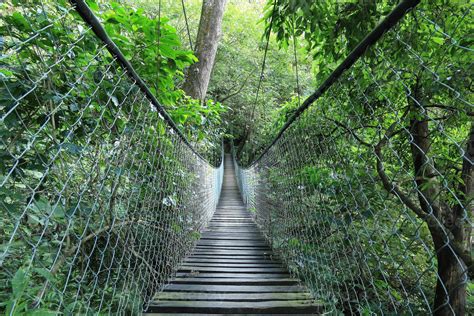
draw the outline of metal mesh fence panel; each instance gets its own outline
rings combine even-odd
[[[473,311],[472,282],[472,244],[474,178],[473,174],[474,138],[472,95],[472,42],[468,39],[473,26],[472,4],[453,3],[443,6],[429,6],[426,2],[409,13],[336,80],[331,86],[312,106],[302,113],[263,155],[247,168],[237,166],[238,181],[245,202],[274,248],[284,260],[292,272],[311,288],[315,297],[326,302],[328,311],[352,314],[417,314],[462,315]]]
[[[34,309],[40,312],[59,312],[67,314],[91,314],[102,313],[127,314],[142,312],[152,294],[161,289],[180,261],[192,248],[216,207],[222,181],[222,167],[216,168],[210,165],[193,150],[175,128],[163,117],[141,88],[78,15],[67,1],[7,1],[1,4],[2,17],[0,21],[0,136],[0,311],[10,314],[17,314]]]

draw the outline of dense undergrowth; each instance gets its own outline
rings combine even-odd
[[[472,4],[465,2],[445,2],[427,1],[405,17],[393,30],[389,31],[332,85],[330,89],[297,120],[254,166],[245,171],[251,194],[250,206],[274,246],[287,261],[293,272],[310,286],[318,298],[324,298],[336,313],[359,314],[400,314],[463,313],[465,305],[469,314],[474,308],[472,268],[465,266],[472,262],[473,180],[472,42],[468,33],[472,30]],[[393,1],[312,4],[302,1],[276,3],[268,0],[265,16],[267,31],[271,28],[282,46],[289,46],[295,37],[304,41],[308,54],[312,54],[316,80],[321,83],[378,22],[394,8]],[[249,142],[240,160],[245,167],[263,152],[268,143]],[[276,128],[269,133],[275,135],[298,105],[293,101],[282,106],[276,119]],[[260,132],[251,137],[263,137]]]
[[[1,141],[0,146],[0,310],[6,314],[23,315],[121,313],[139,313],[148,299],[166,280],[176,264],[199,236],[199,230],[214,202],[216,189],[210,181],[217,171],[197,157],[163,118],[70,5],[68,1],[7,1],[0,4],[2,15],[0,22],[1,37],[0,88]],[[88,1],[109,34],[191,143],[214,164],[220,164],[221,116],[226,110],[220,103],[210,100],[203,104],[187,97],[177,86],[183,79],[184,69],[196,61],[192,52],[183,48],[176,31],[164,16],[159,21],[146,16],[143,11],[122,4]]]

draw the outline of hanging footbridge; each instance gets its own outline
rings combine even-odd
[[[224,166],[224,179],[221,197],[216,211],[207,228],[203,233],[192,253],[184,259],[176,274],[165,288],[151,302],[147,311],[161,313],[241,314],[305,314],[312,315],[320,312],[321,308],[306,288],[300,285],[298,280],[291,277],[282,263],[274,254],[244,205],[239,193],[231,155],[226,155]]]
[[[474,131],[472,97],[472,43],[469,39],[473,5],[468,2],[427,9],[426,4],[403,0],[345,57],[313,94],[294,111],[273,141],[245,166],[232,149],[213,164],[174,122],[83,0],[59,1],[40,0],[21,3],[9,0],[2,4],[0,74],[0,156],[0,311],[10,315],[184,314],[339,314],[464,315],[473,311],[472,280],[474,266],[472,256],[474,169]]]

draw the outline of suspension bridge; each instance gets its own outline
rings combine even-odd
[[[166,313],[237,314],[276,314],[306,314],[311,315],[321,312],[320,306],[316,303],[307,289],[300,285],[298,280],[291,277],[281,261],[276,258],[245,207],[240,196],[235,176],[232,157],[226,154],[224,162],[224,181],[220,200],[214,215],[190,256],[186,257],[168,286],[151,301],[148,311]]]
[[[43,314],[47,315],[234,314],[466,315],[473,310],[472,278],[474,271],[472,248],[474,174],[474,131],[472,97],[472,41],[467,40],[472,29],[472,3],[448,4],[431,9],[418,1],[402,0],[354,48],[307,99],[295,110],[269,145],[244,166],[233,148],[214,163],[201,153],[196,142],[189,141],[111,38],[84,0],[58,1],[42,0],[19,4],[8,0],[3,6],[0,70],[0,159],[0,311],[8,315]]]

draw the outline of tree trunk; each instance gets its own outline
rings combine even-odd
[[[216,55],[218,44],[221,34],[221,28],[226,0],[204,0],[203,2],[201,15],[195,49],[195,53],[199,61],[190,67],[187,74],[183,89],[190,97],[203,101],[206,95]]]
[[[460,190],[464,195],[463,199],[464,204],[464,208],[460,205],[458,205],[457,210],[458,218],[464,218],[465,214],[463,213],[466,212],[468,217],[471,216],[470,218],[474,218],[474,168],[473,164],[474,158],[474,120],[471,124],[470,131],[466,143],[466,149],[465,154],[463,158],[462,171],[462,178],[463,182],[460,186]],[[468,225],[463,229],[465,241],[464,242],[466,249],[470,252],[472,246],[473,240],[471,240],[472,236],[472,225]]]
[[[466,268],[462,261],[446,244],[446,236],[439,234],[439,229],[435,231],[431,230],[430,229],[437,254],[438,269],[437,270],[438,277],[437,282],[433,309],[436,316],[455,315],[465,315],[466,297],[466,281],[467,275]]]
[[[429,221],[428,225],[434,244],[438,265],[436,290],[434,304],[434,315],[464,315],[466,302],[466,284],[467,272],[462,260],[448,245],[448,237],[445,232],[451,232],[455,242],[464,242],[463,220],[458,211],[440,202],[440,186],[437,179],[437,172],[428,155],[431,145],[429,124],[427,119],[421,120],[414,118],[411,122],[410,132],[413,138],[411,144],[412,156],[420,206],[426,214],[432,213],[438,221]],[[414,110],[414,116],[422,116]]]

